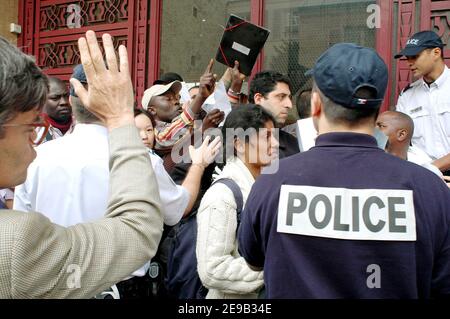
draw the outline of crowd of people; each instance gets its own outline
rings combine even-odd
[[[416,80],[403,90],[396,107],[380,113],[390,75],[385,63],[373,49],[340,42],[323,53],[309,72],[312,86],[293,93],[290,78],[276,71],[262,70],[250,80],[248,94],[241,92],[246,77],[240,73],[238,60],[219,80],[214,73],[214,61],[210,60],[197,85],[188,87],[179,74],[172,72],[161,75],[136,104],[125,46],[115,52],[110,34],[102,35],[104,56],[93,30],[78,40],[81,63],[74,68],[69,87],[58,78],[46,76],[27,55],[0,37],[0,148],[3,153],[0,168],[0,268],[0,298],[190,299],[293,298],[428,298],[450,296],[450,190],[446,183],[450,174],[450,72],[444,61],[443,42],[432,30],[415,33],[395,58],[405,57]],[[315,123],[315,147],[301,153],[298,132],[289,127],[288,118],[293,111]],[[383,132],[387,141],[380,147],[375,131]]]

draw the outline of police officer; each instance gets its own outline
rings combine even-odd
[[[387,66],[374,50],[343,42],[335,45],[322,55],[311,72],[315,81],[312,93],[312,116],[319,134],[314,149],[281,160],[279,171],[273,175],[263,175],[255,183],[247,201],[239,231],[240,253],[253,269],[264,269],[267,298],[425,298],[450,293],[450,191],[434,173],[388,154],[379,148],[373,135],[375,123],[388,81]]]
[[[443,49],[444,45],[442,41],[434,31],[422,31],[413,35],[408,41],[404,49],[395,56],[395,58],[405,57],[416,81],[406,87],[401,94],[396,107],[398,111],[408,114],[414,121],[415,129],[412,141],[413,145],[422,149],[434,160],[433,164],[443,172],[450,170],[450,72],[444,61]]]

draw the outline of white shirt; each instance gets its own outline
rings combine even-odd
[[[73,120],[68,131],[64,134],[57,128],[51,125],[49,127],[47,134],[45,138],[44,143],[49,141],[63,137],[64,135],[68,135],[72,133],[74,129],[75,125],[75,120]],[[36,131],[38,136],[40,136],[44,133],[44,129],[42,128],[37,128]]]
[[[27,179],[25,183],[15,188],[14,209],[25,211],[40,211],[54,223],[64,226],[69,226],[80,223],[93,221],[103,218],[106,211],[109,186],[109,146],[107,128],[94,124],[77,124],[72,134],[45,143],[36,148],[37,156],[33,163],[29,166]],[[167,225],[175,225],[182,217],[189,201],[189,194],[184,188],[175,184],[162,166],[162,160],[151,154],[151,160],[160,191],[164,220]],[[148,264],[132,275],[139,276],[144,275],[148,268]]]
[[[450,153],[450,70],[445,66],[444,72],[430,87],[421,79],[411,84],[411,88],[404,91],[399,98],[396,110],[409,115],[413,119],[415,126],[412,141],[413,145],[417,146],[423,150],[434,160],[442,157]]]
[[[7,188],[3,189],[0,189],[0,199],[4,201],[8,200],[12,200],[14,197],[14,193],[11,189]]]
[[[407,156],[407,160],[428,169],[437,175],[438,175],[441,179],[443,175],[442,173],[436,166],[432,164],[432,160],[424,151],[419,148],[415,146],[410,146],[408,150]]]
[[[4,188],[6,189],[0,189],[0,201],[6,205],[6,201],[9,200],[13,200],[14,196],[14,194],[12,190],[8,188]]]
[[[183,187],[176,184],[167,172],[163,165],[163,160],[150,149],[149,153],[158,184],[159,191],[162,204],[164,219],[164,223],[169,226],[172,226],[178,223],[182,218],[190,200],[190,196],[187,190]]]
[[[109,181],[109,148],[107,130],[104,126],[92,124],[77,124],[73,133],[57,139],[46,142],[36,148],[37,156],[28,169],[27,179],[24,184],[16,187],[14,202],[14,209],[25,211],[40,211],[54,223],[67,227],[75,224],[97,220],[104,216],[107,205]]]

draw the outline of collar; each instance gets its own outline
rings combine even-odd
[[[378,148],[376,139],[371,135],[359,133],[347,132],[333,132],[319,135],[316,140],[316,147],[336,147],[334,146],[343,147],[354,147],[373,148],[382,150]]]
[[[446,82],[449,77],[450,70],[449,69],[445,64],[444,70],[440,77],[434,82],[439,89],[445,82]]]
[[[73,134],[78,135],[78,134],[87,135],[99,134],[104,136],[108,136],[108,131],[106,127],[102,125],[98,124],[93,124],[77,123],[74,127],[74,129]]]
[[[442,85],[446,82],[449,77],[450,70],[449,69],[445,64],[443,73],[430,85],[430,89],[432,86],[436,86],[438,88],[442,87]],[[427,84],[422,77],[422,83],[427,89],[429,88]]]
[[[237,157],[235,157],[228,159],[227,162],[222,171],[222,173],[219,177],[219,178],[228,177],[238,181],[240,180],[244,180],[250,184],[250,185],[254,183],[255,180],[253,176],[242,160]]]
[[[73,123],[73,119],[72,118],[66,123],[62,124],[57,122],[49,116],[47,116],[49,115],[44,113],[46,118],[52,127],[56,128],[64,135],[71,127]]]

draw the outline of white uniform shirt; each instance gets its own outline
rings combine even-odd
[[[404,91],[399,98],[396,110],[409,115],[413,119],[415,126],[412,141],[413,145],[417,146],[423,150],[434,160],[442,157],[450,153],[450,70],[446,66],[443,74],[433,83],[429,86],[421,79],[411,84],[411,88]]]
[[[407,160],[428,169],[434,173],[438,176],[442,178],[443,174],[442,173],[436,166],[432,164],[432,160],[424,151],[419,148],[414,146],[410,146],[408,150],[407,156]]]
[[[12,200],[14,197],[14,192],[10,189],[8,188],[4,188],[6,189],[0,189],[0,198],[5,201],[8,200]]]
[[[6,205],[6,201],[9,200],[13,200],[14,196],[14,194],[12,190],[8,188],[4,188],[6,189],[0,189],[0,201]]]
[[[103,217],[106,211],[109,187],[109,147],[107,129],[103,126],[92,124],[77,124],[72,134],[45,143],[36,148],[37,156],[34,162],[29,166],[27,179],[25,183],[15,188],[14,209],[25,211],[40,211],[54,223],[64,226],[70,226],[75,224],[97,220]],[[151,154],[152,164],[159,187],[165,225],[175,225],[182,217],[189,201],[189,194],[184,188],[175,184],[162,166],[162,160],[155,155]],[[148,264],[132,275],[139,276],[144,275],[148,268]]]

